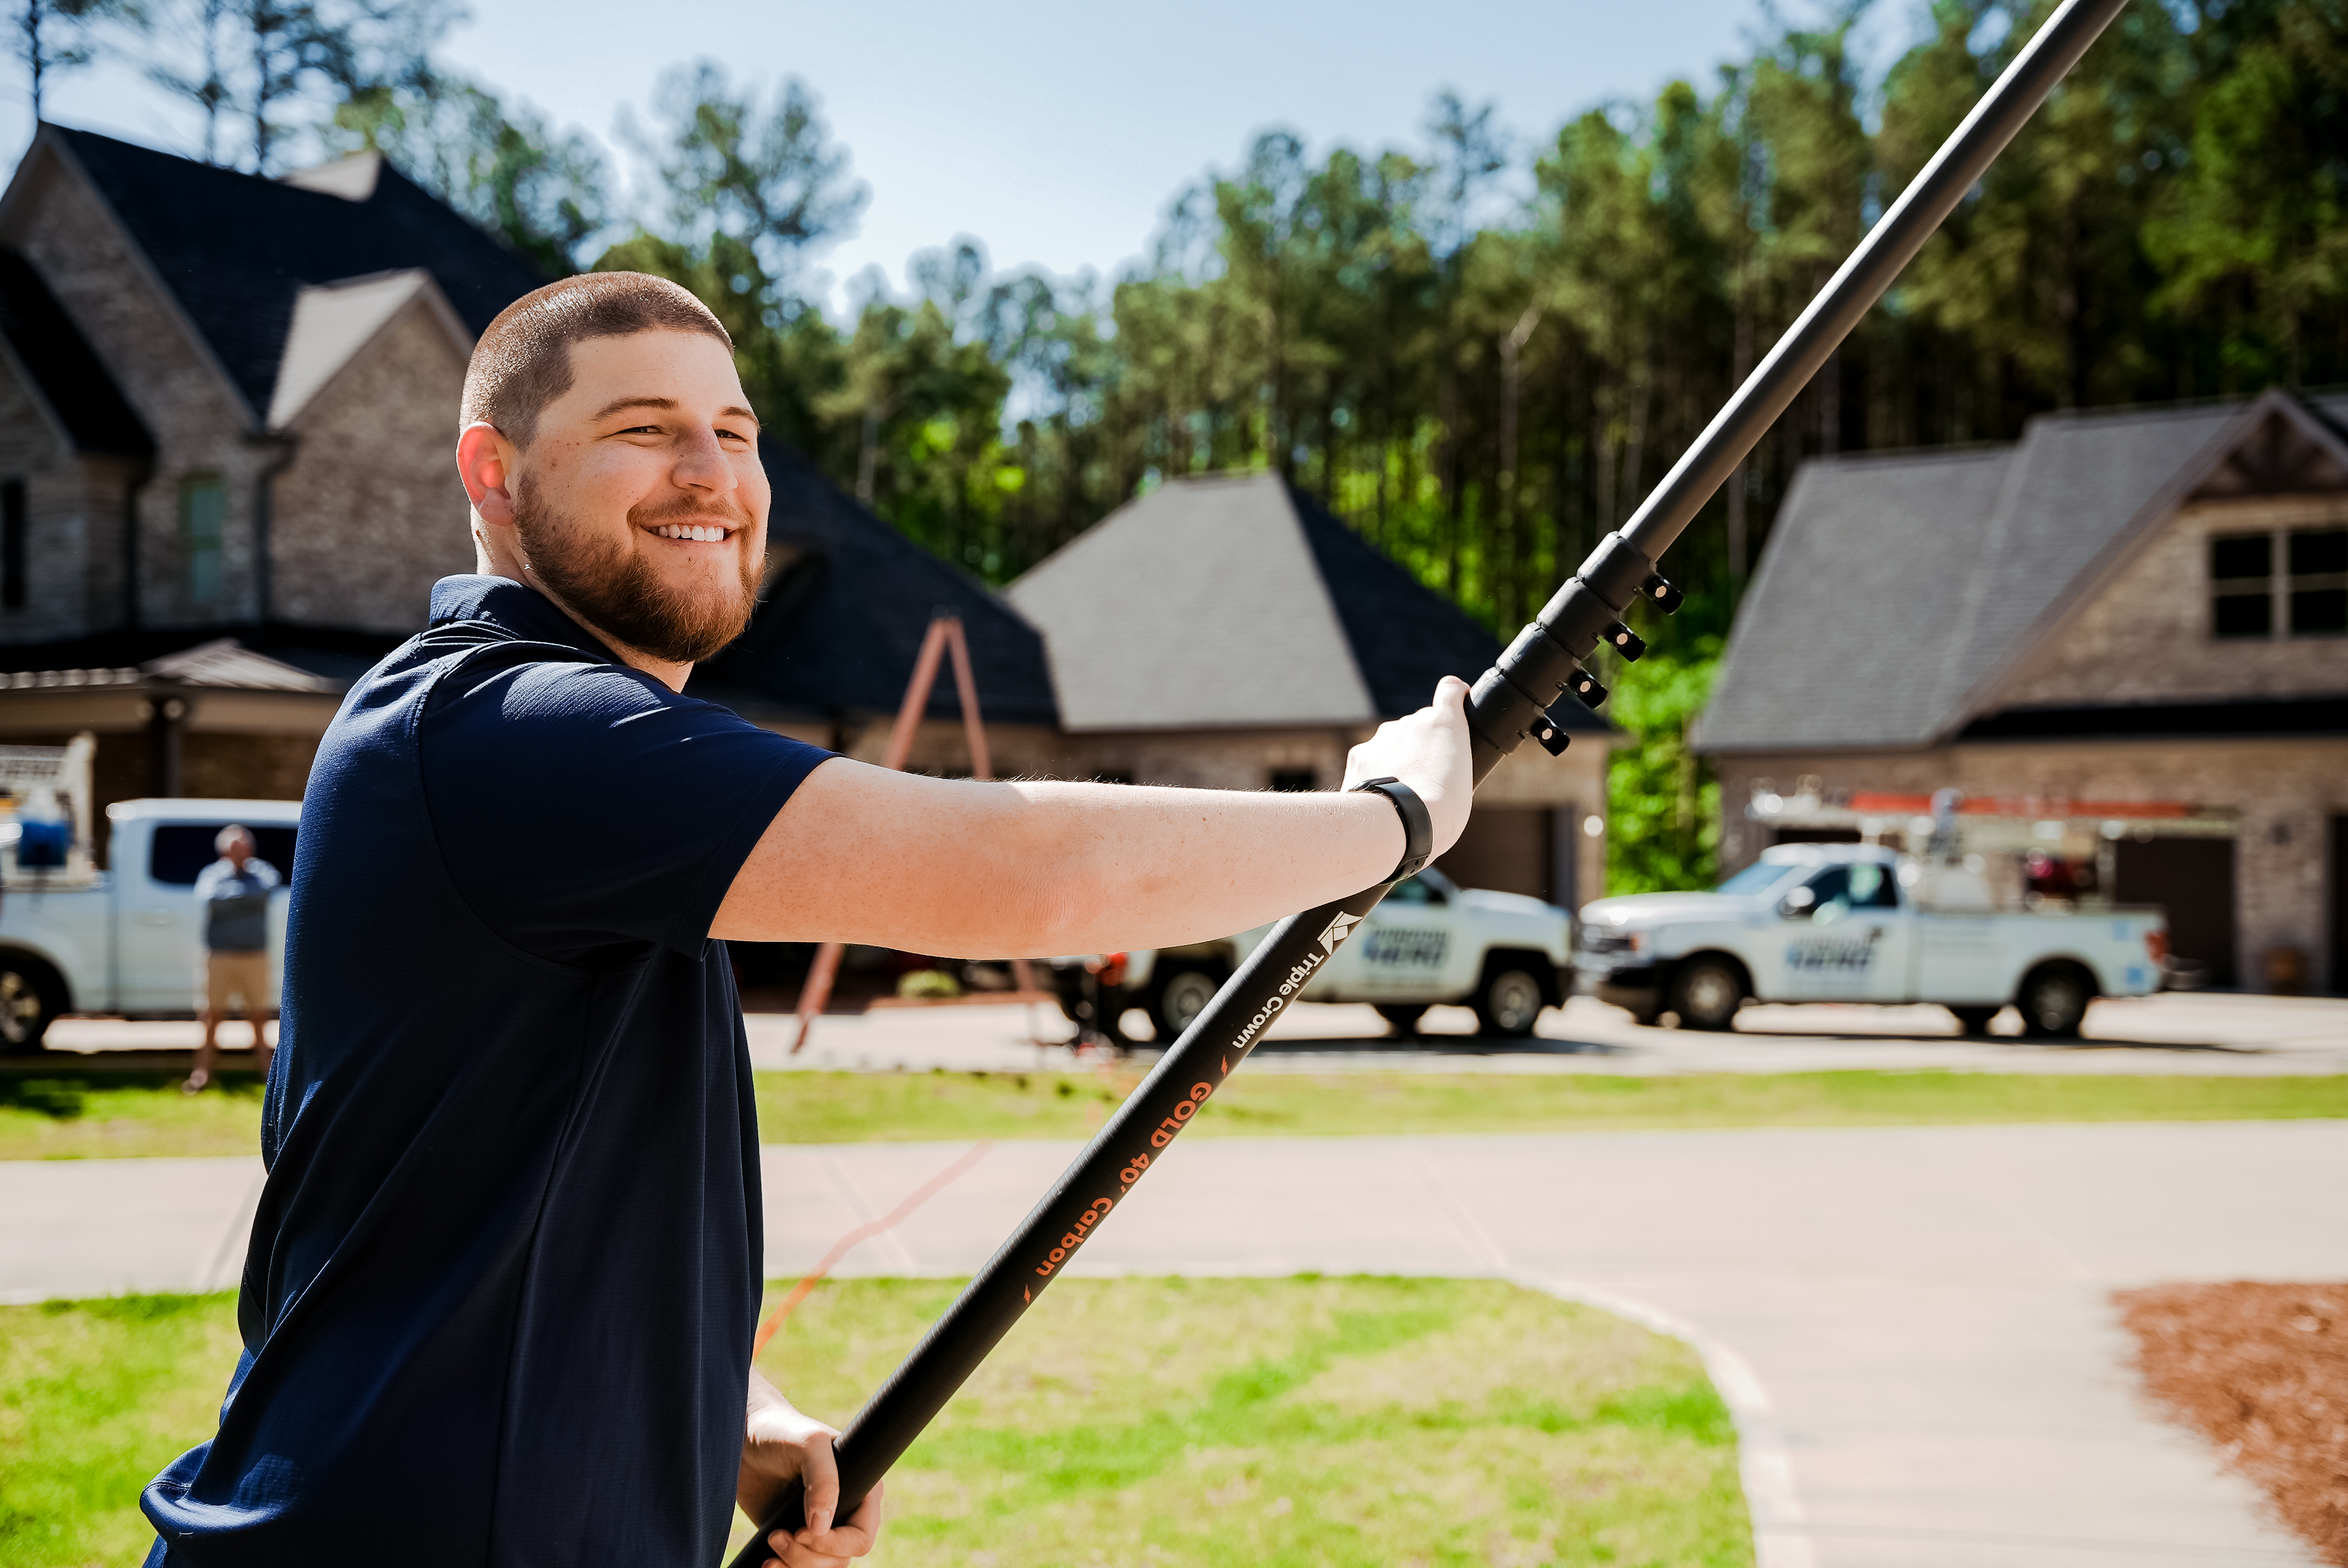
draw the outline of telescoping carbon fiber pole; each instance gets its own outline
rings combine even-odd
[[[1478,783],[1529,737],[1559,753],[1567,737],[1548,712],[1570,694],[1594,708],[1606,693],[1579,663],[1601,641],[1635,660],[1644,645],[1621,620],[1634,599],[1674,610],[1681,596],[1656,570],[1657,560],[2124,5],[2127,0],[2065,0],[1622,528],[1606,538],[1475,685],[1468,707]],[[1224,986],[844,1431],[836,1447],[842,1488],[839,1518],[851,1512],[1147,1171],[1386,891],[1384,885],[1282,921]],[[794,1487],[730,1566],[756,1568],[771,1555],[766,1535],[803,1524],[802,1498]]]

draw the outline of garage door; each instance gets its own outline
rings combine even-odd
[[[1557,812],[1548,807],[1478,807],[1458,842],[1436,864],[1462,886],[1488,888],[1551,900],[1556,872],[1552,834]]]
[[[2213,985],[2232,985],[2236,979],[2236,845],[2232,839],[2159,837],[2145,840],[2123,839],[2118,842],[2115,897],[2120,903],[2157,906],[2167,911],[2171,953],[2205,967]]]

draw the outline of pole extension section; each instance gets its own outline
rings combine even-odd
[[[2127,0],[2065,0],[1628,522],[1604,540],[1473,687],[1468,710],[1478,783],[1529,737],[1555,755],[1569,739],[1549,712],[1569,695],[1594,709],[1606,692],[1581,663],[1601,641],[1635,660],[1645,645],[1622,620],[1633,600],[1673,611],[1682,594],[1658,573],[1655,563],[2124,5]],[[1282,921],[1223,987],[845,1430],[836,1444],[846,1519],[1103,1222],[1387,890],[1384,885]],[[757,1568],[772,1554],[766,1536],[804,1524],[803,1494],[793,1485],[729,1567]]]

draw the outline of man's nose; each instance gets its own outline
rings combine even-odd
[[[731,466],[713,429],[703,427],[689,433],[683,443],[673,473],[674,481],[681,487],[718,495],[732,490],[737,482]]]

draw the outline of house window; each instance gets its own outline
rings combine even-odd
[[[2219,536],[2210,539],[2210,571],[2213,599],[2212,631],[2217,638],[2265,638],[2272,633],[2272,535]]]
[[[179,510],[185,589],[190,602],[200,605],[211,604],[221,596],[222,574],[222,535],[227,499],[224,481],[218,474],[200,474],[184,477],[180,486]]]
[[[1276,792],[1311,793],[1318,788],[1318,777],[1316,770],[1308,769],[1272,769],[1270,774],[1270,788]]]
[[[26,482],[18,477],[0,481],[0,608],[14,610],[24,608],[27,594],[26,534],[28,529]]]
[[[2289,628],[2293,635],[2348,633],[2348,528],[2293,531],[2288,538]]]
[[[2224,639],[2348,634],[2348,528],[2331,527],[2215,537],[2209,541],[2213,635]]]

